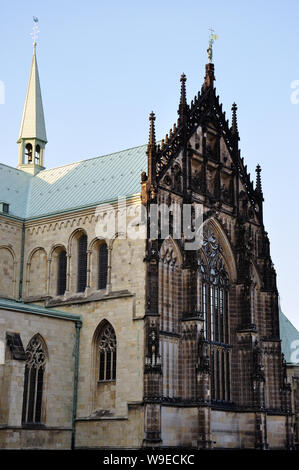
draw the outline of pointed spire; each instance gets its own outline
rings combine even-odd
[[[261,175],[261,171],[262,171],[260,166],[259,163],[256,167],[256,191],[261,197],[263,194],[262,188]]]
[[[184,118],[188,109],[188,107],[186,97],[186,83],[187,79],[185,74],[183,73],[180,78],[181,86],[180,99],[179,110],[178,108],[179,119],[180,123]]]
[[[237,114],[237,106],[235,102],[234,102],[231,109],[232,111],[232,123],[231,130],[234,135],[238,134]]]
[[[262,224],[263,224],[263,201],[264,201],[262,188],[261,175],[261,171],[262,171],[260,166],[259,163],[256,167],[256,186],[255,191],[257,198],[258,212],[259,218]]]
[[[33,138],[38,139],[46,143],[47,141],[45,123],[44,116],[41,93],[38,69],[36,57],[36,43],[34,43],[33,50],[33,54],[31,67],[28,85],[24,107],[18,142],[22,139]]]
[[[180,106],[185,106],[187,104],[186,101],[186,85],[185,85],[187,80],[186,75],[183,73],[180,78],[181,86],[180,102]]]
[[[154,112],[152,111],[149,116],[150,126],[149,135],[148,148],[148,152],[151,146],[152,149],[154,147],[156,143],[155,132],[155,120],[156,118]]]
[[[44,116],[41,93],[38,69],[36,57],[36,42],[34,39],[33,48],[33,54],[27,90],[20,129],[19,136],[17,142],[19,145],[19,151],[18,168],[28,172],[34,175],[44,168],[44,150],[47,140]]]
[[[148,162],[148,173],[149,179],[153,182],[155,178],[155,167],[156,147],[155,126],[155,120],[156,118],[154,112],[152,111],[149,116],[150,126],[149,134],[149,138],[147,150]]]

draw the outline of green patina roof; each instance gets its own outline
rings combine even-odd
[[[19,217],[24,218],[27,210],[27,204],[29,192],[29,188],[33,177],[21,170],[16,169],[0,163],[0,201],[3,202],[9,203],[10,207],[9,208],[10,214]]]
[[[0,298],[0,309],[20,311],[21,312],[39,315],[52,317],[59,318],[65,320],[69,320],[78,322],[82,322],[81,316],[76,314],[70,314],[59,310],[46,308],[41,306],[29,303],[20,302],[3,298]]]
[[[299,332],[283,313],[279,304],[279,313],[280,331],[280,335],[282,342],[282,352],[284,353],[285,359],[287,363],[295,363],[291,360],[291,356],[294,351],[299,348],[299,342],[296,344],[292,343],[299,340]],[[299,357],[299,354],[296,355]]]
[[[73,210],[88,206],[92,206],[106,202],[115,200],[119,197],[130,196],[140,192],[141,172],[147,169],[146,145],[141,146],[103,156],[77,162],[56,168],[43,170],[34,176],[20,170],[0,164],[0,201],[10,203],[9,211],[11,215],[22,218],[33,218],[63,211]]]

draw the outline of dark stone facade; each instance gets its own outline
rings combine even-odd
[[[233,104],[231,127],[226,119],[214,86],[214,65],[210,63],[206,67],[206,75],[201,91],[188,106],[186,101],[185,76],[181,76],[181,92],[177,123],[161,143],[157,144],[155,138],[154,114],[150,114],[150,132],[148,148],[148,174],[142,173],[142,200],[149,216],[153,204],[169,208],[170,237],[165,238],[159,218],[157,239],[150,238],[150,222],[148,225],[147,254],[145,260],[147,266],[146,357],[144,373],[145,430],[144,446],[186,445],[202,448],[223,447],[294,448],[294,428],[291,407],[291,391],[287,380],[279,333],[278,300],[275,270],[271,260],[268,236],[263,223],[263,197],[260,165],[256,170],[256,186],[252,181],[240,153],[237,120],[237,106]],[[173,237],[174,206],[182,208],[184,204],[192,206],[193,219],[199,206],[203,207],[203,242],[199,249],[189,249],[181,228],[180,236]],[[189,425],[194,427],[193,437],[186,439],[186,419],[188,428],[188,413],[194,413]],[[227,434],[218,429],[219,419],[225,430],[233,418],[234,425]]]

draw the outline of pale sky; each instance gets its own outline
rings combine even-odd
[[[48,140],[45,156],[45,165],[49,168],[146,143],[148,135],[148,114],[153,109],[157,116],[157,139],[163,138],[177,118],[180,73],[187,74],[187,95],[190,102],[201,87],[207,60],[208,31],[211,26],[219,36],[214,48],[214,57],[217,91],[229,118],[231,105],[235,100],[238,105],[238,118],[241,152],[253,176],[256,163],[261,163],[265,201],[264,212],[265,225],[270,237],[272,258],[278,275],[278,287],[283,311],[298,329],[299,319],[297,303],[298,273],[298,252],[296,245],[299,233],[297,194],[299,167],[298,141],[299,119],[299,104],[291,104],[292,83],[299,79],[298,55],[299,35],[298,23],[299,4],[296,0],[274,1],[215,1],[208,3],[202,0],[100,1],[34,1],[0,0],[1,29],[0,34],[1,53],[0,82],[5,86],[5,103],[0,105],[0,122],[1,162],[13,166],[17,165],[17,139],[25,96],[32,52],[31,32],[33,15],[38,17],[40,30],[37,52]]]

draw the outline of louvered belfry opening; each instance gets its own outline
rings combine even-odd
[[[98,255],[99,260],[98,273],[99,273],[98,278],[98,289],[105,289],[107,284],[107,280],[108,260],[108,251],[106,243],[104,243],[99,246],[99,257]]]
[[[58,258],[58,266],[57,287],[57,295],[64,295],[66,289],[66,285],[67,265],[67,259],[66,252],[67,251],[63,250],[59,253]]]
[[[78,240],[78,273],[77,292],[84,292],[85,288],[86,288],[87,274],[87,236],[83,233]]]

